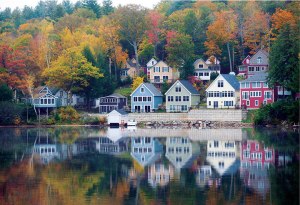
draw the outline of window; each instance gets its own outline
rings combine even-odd
[[[154,70],[154,72],[160,72],[160,67],[155,67]]]
[[[142,102],[142,97],[138,97],[138,101],[141,102]]]
[[[147,102],[147,97],[143,97],[143,101],[146,102]]]
[[[181,99],[181,96],[175,96],[175,101],[179,101],[180,103]]]
[[[261,97],[261,91],[250,91],[250,97]]]
[[[219,141],[214,141],[214,147],[218,147],[219,145]]]
[[[272,97],[272,92],[270,91],[265,91],[264,94],[264,99],[271,99]]]
[[[255,150],[259,150],[259,144],[255,144]]]
[[[136,138],[134,139],[135,143],[141,143],[141,140],[139,136],[138,138]]]
[[[204,75],[205,76],[209,76],[209,72],[205,72]]]
[[[224,85],[223,80],[218,80],[218,87],[224,87]]]
[[[233,106],[233,101],[224,101],[224,106]]]
[[[266,151],[265,154],[265,159],[267,160],[271,160],[272,158],[272,151]]]
[[[242,94],[242,99],[249,99],[249,92],[247,92],[243,91]]]
[[[187,111],[187,105],[182,105],[181,108],[182,111]]]
[[[183,101],[189,101],[189,96],[183,96]]]
[[[256,67],[256,71],[260,71],[260,67]]]
[[[174,96],[168,96],[168,101],[171,102],[174,100],[173,97]]]
[[[262,58],[260,57],[257,58],[257,63],[260,64],[262,63]]]
[[[199,64],[199,68],[203,68],[203,64]]]
[[[149,137],[145,137],[145,143],[149,143],[147,144],[151,143],[151,138]]]
[[[246,150],[244,150],[243,153],[243,157],[246,158],[250,158],[250,151]]]
[[[248,70],[251,71],[249,72],[254,71],[254,67],[249,67]]]
[[[63,97],[63,91],[60,91],[60,97]]]
[[[137,102],[137,97],[134,97],[134,102]]]
[[[144,92],[144,88],[142,87],[141,86],[140,92],[143,93]]]
[[[251,101],[247,100],[246,105],[249,106],[250,106],[250,102]]]
[[[214,91],[214,97],[219,97],[219,92],[218,91]]]
[[[268,84],[265,82],[264,81],[263,86],[264,88],[268,88]]]
[[[195,71],[194,76],[198,76],[198,73],[196,72]]]
[[[252,82],[252,88],[261,88],[261,83],[259,82]]]
[[[177,92],[181,92],[181,86],[180,85],[176,85],[175,90]]]
[[[151,102],[152,101],[151,97],[148,97],[148,102]]]
[[[259,103],[258,100],[255,100],[255,106],[258,106]]]
[[[199,76],[203,76],[203,72],[201,72],[200,71]]]
[[[209,106],[211,106],[211,101],[208,102]]]
[[[52,104],[54,104],[54,99],[52,99]]]
[[[169,67],[163,67],[162,70],[162,72],[169,72]]]
[[[168,81],[168,76],[163,76],[163,81]]]

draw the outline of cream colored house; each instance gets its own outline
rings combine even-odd
[[[148,68],[148,80],[152,83],[161,83],[166,82],[171,83],[178,79],[179,74],[177,70],[173,68],[172,68],[163,61],[159,61],[151,67]]]

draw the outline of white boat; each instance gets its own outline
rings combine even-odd
[[[128,126],[136,126],[137,125],[137,121],[133,120],[128,120],[127,125]]]

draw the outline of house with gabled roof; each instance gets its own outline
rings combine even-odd
[[[171,83],[178,79],[179,75],[178,71],[174,68],[170,67],[168,64],[161,60],[149,67],[148,66],[149,63],[156,62],[151,59],[147,64],[147,68],[148,72],[147,71],[148,77],[148,81],[149,79],[150,83],[160,84],[166,82]]]
[[[131,94],[131,112],[153,112],[153,111],[158,109],[158,108],[163,102],[163,96],[162,94],[153,84],[149,83],[141,83]]]
[[[129,59],[126,61],[126,65],[125,68],[121,68],[120,71],[120,76],[121,80],[124,80],[129,77],[132,78],[133,78],[139,75],[139,72],[143,70],[141,68],[137,73],[136,65],[137,67],[137,63],[135,58],[131,58],[133,59]]]
[[[267,73],[259,73],[254,75],[250,76],[246,79],[240,82],[240,104],[242,107],[246,107],[249,109],[257,109],[263,104],[267,104],[272,103],[276,100],[277,96],[276,88],[275,90],[269,87],[267,81]]]
[[[108,113],[112,111],[113,110],[123,109],[126,105],[127,107],[127,98],[124,96],[117,93],[113,93],[113,94],[104,97],[100,97],[99,108],[99,112],[102,113]]]
[[[144,167],[148,165],[150,165],[159,159],[163,153],[163,145],[158,141],[160,140],[150,137],[133,137],[131,140],[131,155],[140,165]]]
[[[166,158],[173,164],[176,169],[180,171],[181,168],[189,168],[197,157],[199,156],[200,152],[200,148],[198,144],[197,143],[193,143],[188,137],[168,137],[166,141]]]
[[[220,74],[210,85],[206,90],[207,102],[207,108],[234,108],[238,106],[239,106],[240,90],[240,85],[235,75],[231,74]]]
[[[169,112],[187,112],[193,107],[195,107],[199,105],[200,101],[200,95],[199,93],[188,80],[177,80],[169,89],[165,94],[166,98],[166,111]]]
[[[209,81],[210,79],[211,73],[220,73],[220,62],[213,56],[210,57],[210,58],[205,61],[201,58],[197,59],[194,63],[194,76],[201,80],[205,81]]]
[[[249,78],[248,77],[258,73],[263,73],[267,71],[268,71],[269,63],[269,53],[262,49],[259,49],[254,55],[250,57],[249,55],[242,61],[242,65],[240,66],[239,67],[239,75],[243,75],[245,78]]]

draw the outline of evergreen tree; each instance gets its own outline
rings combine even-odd
[[[112,1],[110,0],[103,0],[102,13],[103,15],[107,15],[113,12],[114,10],[114,8],[112,6]]]
[[[98,5],[97,0],[84,0],[82,4],[83,4],[83,7],[88,9],[92,11],[96,14],[97,18],[100,18],[101,14],[100,6]]]
[[[66,13],[70,14],[73,13],[74,9],[74,7],[72,3],[68,0],[63,0],[62,5]]]
[[[268,82],[273,88],[277,83],[285,88],[294,92],[299,92],[299,57],[298,59],[299,48],[298,39],[298,33],[292,29],[287,23],[281,29],[277,38],[271,47],[269,59],[270,68],[269,69]]]
[[[0,101],[8,101],[13,99],[13,91],[5,84],[1,84],[0,87]]]

